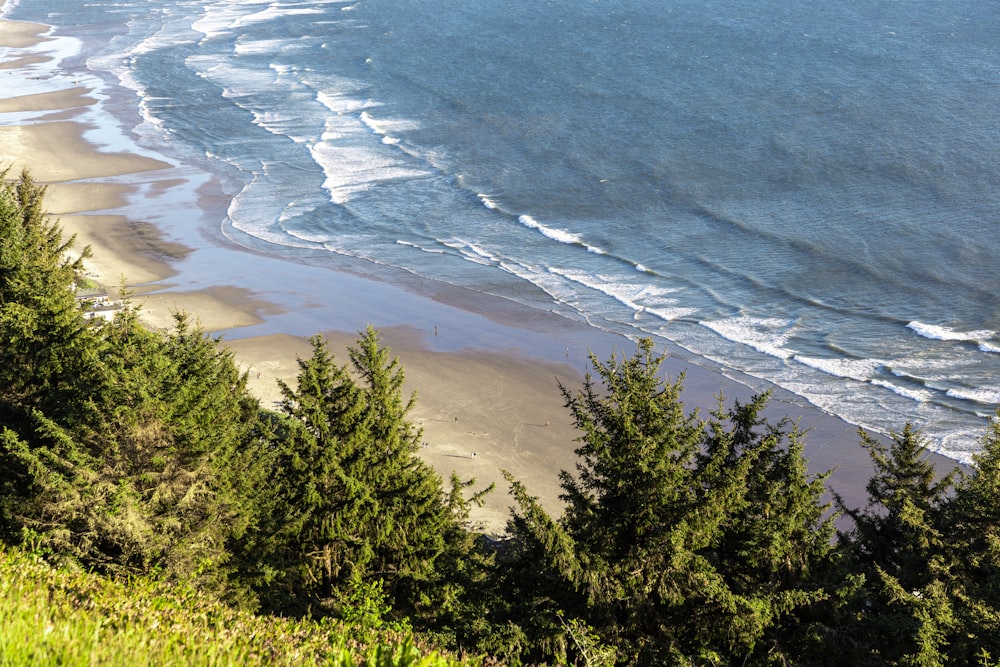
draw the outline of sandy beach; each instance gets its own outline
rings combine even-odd
[[[344,350],[367,323],[376,327],[406,369],[407,389],[419,395],[412,419],[424,431],[421,455],[446,478],[452,473],[499,487],[473,519],[487,531],[500,532],[508,516],[509,497],[499,471],[508,470],[552,511],[558,511],[558,472],[574,468],[575,434],[557,385],[580,386],[588,348],[603,358],[615,347],[630,353],[631,343],[534,313],[479,304],[475,312],[461,307],[463,296],[420,293],[353,276],[241,250],[197,219],[205,214],[194,194],[215,201],[225,201],[225,193],[211,183],[192,184],[185,169],[166,160],[115,150],[86,141],[91,121],[86,114],[98,101],[86,87],[71,86],[54,91],[0,97],[0,165],[11,167],[10,176],[27,167],[36,179],[48,186],[47,207],[80,247],[90,245],[94,255],[87,265],[93,279],[111,291],[124,282],[132,290],[145,320],[153,327],[168,327],[176,311],[190,312],[208,332],[221,336],[248,375],[251,389],[266,408],[280,400],[277,381],[294,382],[297,358],[310,354],[309,333],[323,333],[340,362],[348,360]],[[767,413],[773,418],[790,416],[808,430],[806,450],[813,471],[835,470],[828,483],[852,503],[861,504],[871,467],[853,426],[778,391]],[[717,394],[746,400],[753,392],[747,387],[681,358],[667,364],[670,376],[686,370],[686,404],[705,413],[716,405]],[[8,46],[8,59],[0,64],[0,76],[17,77],[22,67],[45,60],[31,49],[45,40],[46,27],[0,20],[0,46]],[[162,205],[191,208],[192,224],[164,229],[137,213]],[[955,464],[949,460],[934,458],[944,468]]]

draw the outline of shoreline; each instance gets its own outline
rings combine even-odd
[[[179,164],[88,142],[98,101],[91,90],[68,79],[64,88],[0,98],[0,165],[11,167],[11,176],[27,166],[36,180],[48,186],[47,207],[68,235],[77,234],[77,248],[92,245],[94,256],[87,264],[94,280],[113,291],[125,279],[147,325],[170,327],[174,311],[187,311],[211,334],[222,336],[264,407],[271,407],[279,395],[276,380],[294,382],[297,357],[310,354],[308,335],[324,333],[339,364],[346,361],[345,349],[368,323],[377,328],[406,371],[406,391],[419,391],[412,417],[428,444],[420,453],[446,480],[454,470],[463,480],[475,476],[479,487],[498,482],[486,505],[473,513],[473,521],[492,533],[503,529],[510,501],[499,469],[509,470],[551,511],[558,511],[558,471],[574,469],[575,436],[556,379],[573,389],[583,380],[589,350],[605,360],[615,348],[629,355],[634,347],[628,340],[556,316],[444,286],[384,282],[363,275],[243,249],[226,239],[219,228],[218,210],[229,204],[220,184]],[[815,473],[837,468],[826,482],[851,504],[862,505],[872,465],[859,445],[856,427],[775,388],[766,417],[801,419],[810,469]],[[703,415],[716,406],[718,393],[744,401],[755,392],[747,386],[701,366],[691,358],[670,356],[664,367],[670,377],[686,372],[684,399],[689,411],[697,407]],[[46,63],[46,57],[31,48],[47,41],[47,26],[0,20],[0,44],[16,52],[0,68],[13,78],[26,67]],[[933,454],[941,469],[958,463]],[[15,114],[18,120],[7,125],[4,114]]]

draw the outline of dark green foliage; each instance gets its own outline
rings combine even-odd
[[[110,382],[103,413],[111,417],[106,425],[104,443],[114,448],[103,456],[103,467],[122,484],[126,479],[140,502],[139,512],[148,519],[147,528],[162,544],[150,554],[155,565],[169,573],[189,579],[216,579],[213,587],[225,587],[228,540],[241,535],[254,519],[256,489],[246,484],[266,469],[267,441],[263,434],[257,401],[246,392],[245,378],[236,367],[231,354],[178,314],[175,328],[167,333],[153,333],[141,328],[127,309],[102,329],[112,351],[105,356]]]
[[[247,603],[247,586],[253,586],[276,608],[353,604],[360,598],[392,601],[396,618],[408,615],[453,638],[465,588],[481,577],[477,539],[462,527],[468,507],[457,479],[447,496],[437,475],[414,455],[421,435],[405,418],[413,399],[402,400],[403,373],[370,329],[349,354],[358,382],[319,348],[313,361],[304,363],[298,394],[285,387],[287,418],[262,414],[228,352],[179,314],[173,331],[156,333],[143,327],[129,305],[109,323],[88,322],[71,289],[82,263],[65,259],[72,246],[42,211],[42,191],[26,174],[0,190],[0,535],[9,543],[26,543],[50,556],[118,576],[156,572]]]
[[[955,472],[940,478],[932,463],[928,462],[926,444],[917,431],[908,424],[901,433],[893,434],[888,448],[864,432],[860,434],[863,447],[869,451],[874,467],[874,473],[867,486],[869,498],[867,509],[853,509],[840,502],[843,512],[853,520],[855,527],[849,536],[860,559],[879,563],[892,576],[905,576],[927,561],[930,549],[939,543],[940,535],[936,533],[933,518],[946,501],[953,486]]]
[[[65,258],[73,240],[64,242],[58,225],[48,220],[42,208],[43,187],[36,185],[26,171],[15,181],[6,180],[7,171],[0,172],[0,290],[0,494],[0,536],[7,541],[18,541],[25,526],[21,520],[23,501],[50,492],[55,507],[70,505],[79,494],[78,486],[89,481],[76,468],[88,463],[88,453],[66,429],[85,420],[92,414],[88,386],[101,380],[96,355],[98,347],[71,292],[80,262]],[[38,517],[40,525],[49,525],[49,516]],[[62,534],[63,526],[56,524],[52,532]],[[46,443],[43,448],[36,448],[36,440]]]
[[[228,353],[179,315],[176,329],[165,334],[144,329],[128,306],[111,323],[88,322],[72,291],[81,263],[67,258],[73,240],[63,243],[58,225],[47,220],[42,207],[42,190],[25,174],[0,188],[0,431],[0,534],[7,543],[25,540],[57,557],[108,573],[131,574],[158,571],[169,577],[188,580],[221,592],[229,590],[227,541],[245,529],[252,514],[239,479],[257,458],[247,454],[263,445],[257,421],[258,404],[246,393],[244,381]]]
[[[852,574],[861,582],[849,607],[852,616],[846,627],[856,663],[940,665],[945,663],[944,650],[948,638],[956,628],[954,589],[949,591],[953,564],[948,555],[946,527],[943,519],[953,487],[955,471],[940,477],[927,458],[926,444],[916,430],[908,424],[901,433],[892,435],[889,448],[862,432],[862,445],[870,452],[875,472],[867,486],[869,500],[866,509],[851,509],[838,497],[838,502],[855,527],[841,538]]]
[[[39,409],[53,417],[61,417],[75,406],[78,410],[84,398],[76,391],[93,379],[96,369],[93,358],[95,347],[72,290],[88,248],[77,259],[69,259],[67,251],[72,247],[73,239],[64,240],[59,226],[48,219],[42,207],[44,187],[36,184],[26,171],[15,181],[7,181],[7,170],[0,172],[0,421],[16,428],[30,428],[32,409]]]
[[[276,607],[300,613],[344,615],[343,605],[360,588],[379,582],[397,614],[404,613],[419,621],[423,616],[438,617],[449,607],[448,583],[441,579],[440,567],[448,562],[456,569],[456,549],[463,553],[473,546],[460,525],[465,506],[458,493],[446,498],[440,476],[415,455],[422,436],[405,417],[415,398],[402,398],[403,371],[380,343],[374,330],[369,328],[349,351],[351,368],[336,365],[322,337],[313,337],[313,357],[301,361],[297,390],[282,384],[285,414],[274,481],[283,511],[273,533],[269,567],[276,577],[262,593]]]
[[[990,663],[1000,659],[1000,410],[991,422],[983,439],[983,450],[974,457],[974,473],[962,478],[956,485],[954,496],[943,514],[943,530],[949,538],[950,551],[946,556],[950,564],[949,592],[955,602],[954,630],[944,650],[952,664]]]
[[[99,330],[103,382],[87,389],[100,420],[91,418],[72,429],[63,426],[35,410],[29,444],[9,433],[1,453],[10,469],[22,471],[17,482],[4,495],[10,537],[15,526],[46,550],[108,573],[136,574],[158,569],[164,576],[192,581],[221,592],[227,590],[227,541],[244,530],[251,512],[239,486],[240,475],[252,473],[257,459],[247,455],[264,444],[255,427],[257,404],[246,394],[243,380],[229,356],[179,316],[176,330],[163,334],[147,331],[128,310]]]
[[[550,519],[518,481],[510,480],[519,509],[510,524],[514,540],[506,584],[520,586],[521,606],[514,614],[532,622],[538,646],[565,660],[577,649],[558,612],[589,626],[603,642],[616,648],[620,664],[755,663],[790,657],[798,647],[797,617],[827,596],[813,575],[829,555],[832,530],[821,496],[822,480],[807,476],[798,431],[786,423],[771,425],[759,418],[765,396],[727,411],[720,408],[707,423],[684,411],[680,382],[666,383],[659,374],[662,358],[653,353],[651,341],[643,341],[632,359],[613,357],[607,364],[591,359],[603,386],[588,376],[580,393],[563,392],[581,435],[577,474],[561,473],[566,509],[560,520]]]

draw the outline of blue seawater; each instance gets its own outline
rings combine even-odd
[[[43,22],[82,41],[76,66],[110,80],[119,97],[139,106],[130,123],[141,144],[217,174],[234,195],[223,228],[228,237],[260,252],[359,261],[499,296],[631,337],[651,336],[702,357],[710,367],[776,384],[856,424],[886,432],[912,421],[946,454],[966,461],[1000,400],[1000,15],[996,3],[967,0],[752,0],[356,0],[7,0],[6,18]]]

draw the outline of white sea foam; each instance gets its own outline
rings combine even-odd
[[[984,431],[980,429],[954,429],[939,436],[935,450],[943,455],[956,460],[969,466],[974,463],[974,455],[981,449],[980,444]]]
[[[391,139],[391,143],[398,143],[398,139],[393,138],[393,134],[420,129],[420,124],[414,121],[403,119],[373,118],[369,112],[365,109],[359,116],[360,121],[373,132],[378,135]],[[387,143],[384,138],[383,143]]]
[[[238,39],[234,47],[234,53],[238,56],[265,55],[274,53],[285,50],[290,42],[286,39],[249,40]]]
[[[334,204],[341,205],[346,203],[355,195],[368,190],[376,184],[394,180],[401,180],[421,178],[428,176],[428,172],[403,163],[391,156],[381,154],[366,146],[345,145],[337,141],[339,135],[332,133],[324,133],[324,142],[310,147],[310,152],[314,160],[322,169],[326,178],[323,184]]]
[[[19,4],[20,0],[8,0],[2,5],[0,5],[0,19],[6,19],[10,14]]]
[[[266,69],[253,70],[215,56],[190,56],[185,63],[199,76],[222,88],[222,96],[236,105],[252,114],[254,124],[278,136],[287,137],[300,144],[318,141],[322,130],[322,120],[325,116],[325,108],[316,103],[314,93],[303,86],[295,76],[297,69],[273,65]],[[285,98],[284,104],[275,104],[275,99]]]
[[[451,241],[443,244],[459,251],[463,258],[480,264],[484,264],[495,267],[536,287],[549,296],[556,303],[568,306],[576,313],[580,312],[576,306],[578,299],[573,290],[568,288],[566,281],[552,274],[546,268],[531,265],[521,262],[509,257],[503,257],[488,250],[480,244],[463,241]]]
[[[481,201],[486,208],[492,210],[498,210],[498,205],[494,201],[487,196],[483,194],[478,194],[478,196]]]
[[[442,245],[457,251],[463,259],[479,264],[497,268],[536,287],[549,296],[555,303],[567,306],[576,314],[580,312],[577,304],[579,295],[562,278],[551,273],[544,267],[534,266],[501,256],[488,250],[480,244],[460,239],[439,240]]]
[[[888,389],[898,395],[919,402],[923,402],[931,400],[934,395],[932,391],[921,389],[914,389],[903,387],[895,383],[879,379],[872,379],[871,384]]]
[[[230,31],[234,23],[247,14],[253,11],[252,7],[270,4],[271,0],[244,0],[236,3],[222,2],[206,5],[202,17],[191,23],[192,29],[205,35],[204,39],[210,39],[224,34]],[[244,11],[245,7],[250,7],[250,11]]]
[[[545,236],[551,239],[563,243],[584,245],[580,236],[574,233],[563,230],[547,227],[539,223],[530,215],[525,214],[518,217],[518,221],[523,225],[529,228],[537,230]]]
[[[277,3],[272,3],[268,8],[262,11],[242,16],[229,25],[229,29],[236,29],[245,27],[252,24],[265,22],[288,16],[317,15],[323,14],[324,10],[320,8],[306,7],[294,7],[282,6]]]
[[[578,245],[583,247],[594,254],[606,254],[606,252],[598,247],[587,244],[580,235],[569,231],[546,226],[540,223],[530,215],[524,214],[518,217],[518,221],[526,227],[538,231],[546,237],[561,243],[572,245]]]
[[[324,129],[320,138],[308,140],[310,154],[325,176],[324,186],[333,204],[344,205],[355,195],[368,190],[376,183],[426,177],[431,173],[418,161],[386,144],[392,142],[372,142],[372,132],[378,134],[387,127],[413,127],[404,121],[375,121],[364,111],[379,105],[374,102],[357,98],[357,83],[344,79],[326,81],[324,91],[316,92],[315,99],[332,114],[326,114]]]
[[[688,318],[694,315],[698,312],[698,308],[674,307],[676,308],[658,307],[646,307],[645,311],[666,321],[673,321]]]
[[[118,53],[101,57],[92,57],[86,62],[89,68],[113,74],[124,89],[132,91],[138,100],[138,107],[142,122],[132,130],[142,136],[165,137],[169,135],[162,122],[151,110],[149,103],[155,99],[150,96],[146,87],[139,82],[134,72],[130,68],[129,63],[137,51],[133,49],[123,53]],[[143,48],[141,43],[137,48]]]
[[[973,401],[985,404],[1000,404],[1000,388],[949,388],[946,392],[948,396],[965,400]]]
[[[332,237],[330,233],[317,229],[299,226],[293,229],[283,228],[285,233],[294,238],[313,244],[319,244],[325,247],[335,241],[341,243],[350,238],[342,234]]]
[[[270,0],[239,0],[235,2],[218,2],[205,7],[203,16],[192,23],[191,28],[205,35],[205,38],[212,38],[253,24],[271,21],[285,17],[298,16],[321,15],[327,13],[322,5],[348,4],[341,0],[315,0],[308,6],[301,6],[297,4],[284,4]],[[255,9],[264,5],[265,9]]]
[[[979,347],[980,351],[991,353],[1000,353],[1000,345],[991,342],[985,341],[981,341]]]
[[[294,141],[301,144],[309,142],[311,138],[307,133],[302,131],[301,124],[301,119],[285,111],[272,110],[262,111],[252,110],[255,124],[279,136],[289,137]]]
[[[439,248],[429,248],[413,242],[397,239],[396,244],[406,247],[413,248],[429,254],[435,254],[442,255],[447,253]]]
[[[912,355],[897,359],[892,362],[892,373],[902,377],[908,377],[921,381],[930,377],[940,376],[942,372],[946,373],[954,368],[954,360],[947,358]]]
[[[134,44],[128,51],[128,56],[131,58],[136,56],[154,53],[159,50],[167,48],[190,41],[188,37],[184,35],[182,30],[179,34],[176,30],[172,30],[166,25],[162,25],[160,29],[145,35],[142,39]]]
[[[273,243],[280,246],[289,247],[309,248],[314,246],[304,242],[280,228],[272,224],[273,216],[261,215],[261,208],[259,198],[255,194],[256,182],[252,181],[231,200],[227,215],[234,228],[256,238]],[[250,212],[246,215],[242,214],[245,207]]]
[[[988,340],[996,336],[996,332],[989,330],[983,330],[961,331],[946,326],[942,326],[923,323],[918,321],[912,321],[906,326],[925,338],[937,340],[954,341],[980,342]]]
[[[883,365],[882,361],[874,359],[855,359],[810,357],[802,355],[793,355],[794,360],[805,365],[835,376],[862,381],[867,381]]]
[[[481,243],[460,238],[439,239],[437,243],[456,252],[461,259],[480,265],[495,268],[518,278],[536,287],[550,297],[554,303],[567,306],[575,316],[579,311],[575,305],[576,299],[573,290],[568,288],[565,280],[551,274],[542,267],[532,266],[504,257],[489,249]],[[400,244],[413,247],[432,254],[451,254],[439,249],[430,249],[408,241],[396,241]]]
[[[357,114],[378,104],[372,101],[360,99],[356,96],[360,90],[360,84],[346,79],[340,79],[329,83],[327,91],[318,91],[315,99],[336,115]]]
[[[187,56],[184,64],[202,78],[223,87],[222,96],[227,99],[238,100],[244,98],[252,99],[262,91],[272,88],[277,74],[272,68],[257,70],[243,67],[226,58],[211,54],[198,54]]]
[[[580,271],[553,268],[547,270],[552,274],[556,275],[610,297],[630,309],[636,314],[648,313],[667,321],[692,316],[698,309],[679,306],[675,289],[657,287],[644,283],[634,283],[612,275],[595,275]]]
[[[495,266],[500,262],[499,258],[492,254],[482,246],[473,242],[457,239],[447,241],[442,241],[444,245],[458,251],[462,257],[475,263],[484,265]]]
[[[719,320],[703,321],[699,323],[726,339],[742,344],[767,355],[783,359],[789,359],[794,353],[783,347],[792,335],[792,321],[776,318],[757,318],[741,316]]]

